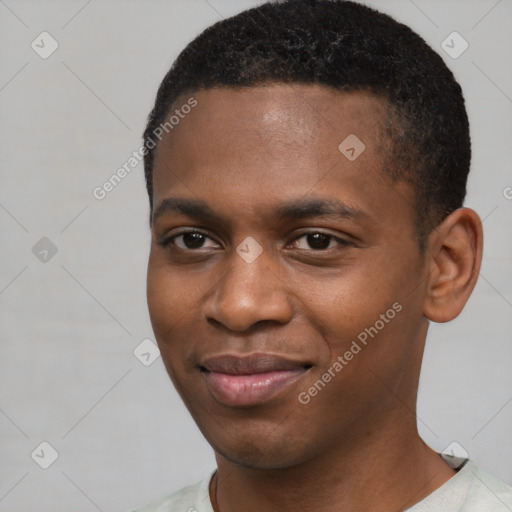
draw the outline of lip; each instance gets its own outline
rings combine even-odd
[[[257,405],[267,402],[295,383],[308,370],[309,365],[271,354],[254,354],[247,356],[222,355],[208,359],[199,365],[209,390],[215,399],[226,405],[240,407]]]

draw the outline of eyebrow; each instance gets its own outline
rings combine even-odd
[[[204,201],[192,199],[175,198],[171,197],[163,200],[162,201],[155,210],[152,217],[153,222],[159,217],[167,213],[179,213],[183,215],[201,220],[217,220],[221,217],[215,213]]]
[[[336,199],[315,199],[300,199],[291,201],[277,206],[271,213],[271,217],[277,217],[296,220],[323,216],[344,219],[366,218],[368,215]],[[176,212],[194,219],[205,221],[214,221],[225,220],[224,217],[216,213],[208,204],[201,200],[170,197],[162,200],[155,210],[152,218],[153,222],[158,218],[163,215],[170,212]]]
[[[295,219],[299,219],[324,216],[336,217],[344,219],[352,219],[367,216],[363,212],[352,207],[338,200],[332,199],[300,199],[279,206],[276,211],[276,215],[286,218]]]

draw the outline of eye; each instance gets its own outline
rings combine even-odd
[[[296,248],[306,250],[312,249],[318,251],[331,249],[333,247],[342,245],[350,245],[347,241],[343,240],[332,235],[320,232],[311,232],[296,238],[291,244]]]
[[[218,247],[218,244],[214,241],[206,234],[198,231],[188,231],[166,238],[161,245],[167,246],[172,244],[181,249],[186,250],[190,250],[213,247]]]

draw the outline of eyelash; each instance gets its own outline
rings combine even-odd
[[[173,241],[177,238],[189,234],[198,234],[217,243],[210,235],[200,230],[195,229],[193,230],[189,230],[170,236],[157,243],[161,246],[167,248],[173,245],[173,249],[177,249],[186,252],[195,252],[205,248],[201,247],[196,249],[178,247]],[[296,241],[308,236],[318,234],[325,236],[329,239],[329,246],[332,240],[337,241],[338,247],[346,247],[352,245],[348,240],[342,239],[335,236],[334,235],[317,230],[313,230],[302,234],[294,239],[290,243],[296,242]],[[322,253],[336,248],[329,247],[325,249],[298,249],[298,250],[317,253]]]

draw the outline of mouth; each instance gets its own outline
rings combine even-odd
[[[225,405],[237,407],[252,406],[262,404],[272,399],[291,386],[298,380],[311,368],[310,364],[301,363],[270,354],[255,354],[248,356],[242,356],[225,355],[211,358],[198,366],[205,379],[207,387],[215,399]]]

